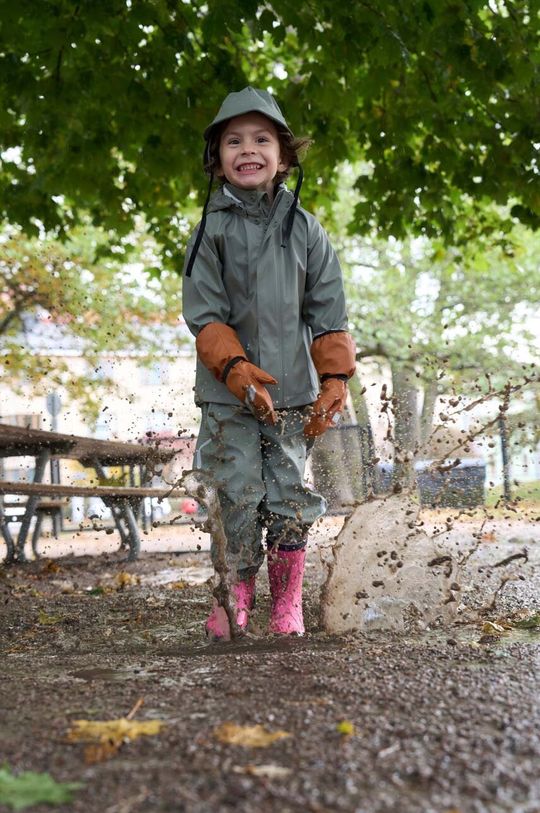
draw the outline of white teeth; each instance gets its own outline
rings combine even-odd
[[[256,170],[261,168],[261,165],[257,164],[246,164],[238,167],[239,172],[240,171],[245,171]]]

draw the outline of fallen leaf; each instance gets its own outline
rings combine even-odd
[[[94,587],[90,587],[86,588],[86,593],[89,595],[97,596],[98,595],[102,595],[106,593],[104,592],[107,592],[103,586],[99,585],[98,585]]]
[[[44,609],[40,609],[38,615],[38,623],[42,625],[53,625],[59,623],[63,620],[62,616],[48,614]]]
[[[73,792],[84,786],[78,782],[70,783],[58,783],[47,773],[23,772],[17,775],[11,773],[8,765],[4,764],[0,769],[0,799],[3,804],[17,811],[40,803],[53,804],[61,804],[72,801]]]
[[[58,573],[61,569],[60,565],[56,562],[53,560],[49,560],[45,566],[42,570],[43,573],[48,572],[54,573]]]
[[[262,777],[272,779],[281,779],[286,777],[292,773],[291,769],[281,766],[273,764],[263,764],[260,765],[233,766],[233,772],[239,774],[244,774]]]
[[[122,589],[128,586],[139,584],[140,580],[138,576],[131,574],[127,572],[121,571],[116,575],[115,580],[118,589]]]
[[[167,588],[173,590],[181,590],[186,588],[189,586],[187,582],[183,581],[175,581],[175,582],[168,583]]]
[[[85,751],[85,758],[88,763],[100,762],[116,754],[122,744],[129,742],[142,736],[152,736],[158,734],[166,723],[160,720],[134,721],[126,717],[108,721],[75,720],[67,735],[68,740],[72,742],[87,742],[88,746]]]
[[[482,627],[482,631],[485,635],[492,636],[497,636],[502,635],[506,631],[504,627],[500,624],[495,622],[490,621],[486,621]]]
[[[226,722],[215,728],[213,734],[220,742],[228,744],[239,745],[246,747],[261,748],[267,747],[274,742],[292,735],[288,732],[281,730],[273,732],[269,731],[259,724],[252,726],[240,726],[231,722]]]
[[[354,725],[351,721],[343,720],[338,723],[336,727],[338,732],[344,736],[352,736],[357,732]]]

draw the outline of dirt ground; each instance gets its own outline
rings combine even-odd
[[[202,631],[209,604],[209,554],[146,550],[138,562],[127,564],[123,552],[68,556],[0,569],[0,618],[2,690],[0,702],[0,760],[15,770],[48,771],[57,781],[85,783],[70,803],[53,808],[64,813],[147,813],[155,811],[206,813],[213,811],[321,813],[540,813],[540,635],[538,630],[511,630],[487,636],[480,620],[410,635],[382,634],[330,638],[318,629],[318,594],[323,575],[317,549],[337,532],[339,519],[321,526],[311,549],[306,582],[306,637],[299,639],[275,639],[265,635],[269,583],[262,572],[251,634],[238,643],[207,645]],[[478,556],[488,560],[495,538],[510,555],[527,546],[533,569],[524,580],[507,584],[489,618],[496,620],[516,612],[540,607],[540,534],[537,524],[509,522],[487,531]],[[144,701],[134,719],[166,721],[161,733],[125,743],[115,755],[96,764],[85,761],[84,745],[67,741],[66,733],[75,719],[108,720],[125,716],[141,697]],[[264,748],[222,743],[216,730],[224,722],[263,726],[270,732],[284,731],[290,734]],[[481,604],[481,569],[476,561],[475,588],[464,597],[465,604]],[[464,524],[453,532],[465,536],[475,529]],[[178,536],[176,551],[191,547]],[[30,809],[36,813],[53,809],[39,804]],[[88,550],[83,539],[76,551]]]

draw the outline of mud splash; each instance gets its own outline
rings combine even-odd
[[[347,520],[332,549],[327,578],[321,589],[321,625],[326,632],[337,634],[351,631],[386,630],[403,630],[413,627],[422,629],[434,624],[451,622],[456,616],[461,588],[461,570],[457,558],[451,555],[442,543],[428,536],[415,522],[418,509],[407,496],[393,495],[383,499],[376,499],[359,505]]]
[[[470,531],[468,540],[458,539],[449,532],[429,534],[418,516],[418,506],[406,495],[392,495],[360,504],[345,523],[324,563],[327,568],[327,577],[321,589],[320,617],[322,629],[333,634],[379,630],[413,631],[447,625],[457,620],[476,623],[494,610],[506,585],[533,576],[535,555],[531,561],[527,544],[517,551],[512,545],[494,543],[482,544],[482,528]]]

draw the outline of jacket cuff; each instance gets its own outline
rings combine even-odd
[[[326,373],[328,374],[324,374],[321,378],[321,383],[324,383],[326,380],[334,378],[346,382],[349,380],[349,376],[345,374],[338,374]]]

